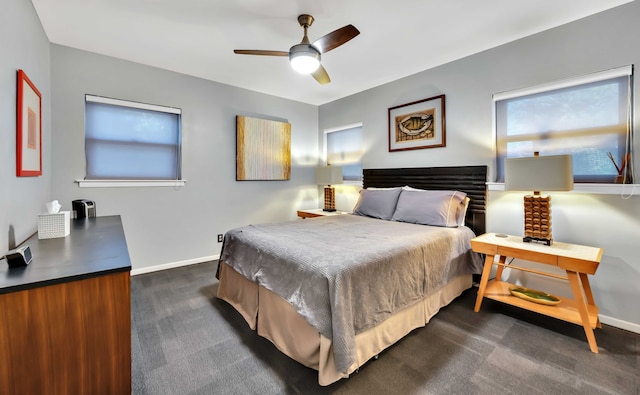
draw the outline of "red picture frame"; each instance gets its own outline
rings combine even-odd
[[[42,175],[42,111],[41,94],[23,70],[18,70],[17,75],[17,107],[16,172],[16,176],[38,176]]]

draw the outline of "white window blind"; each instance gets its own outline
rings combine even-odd
[[[336,166],[342,166],[343,176],[343,180],[357,182],[362,180],[362,124],[348,126],[343,129],[332,130],[325,132],[326,140],[326,155],[327,163]]]
[[[94,96],[85,95],[85,151],[87,167],[86,172],[86,179],[91,180],[179,180],[181,176],[181,109]]]
[[[627,155],[631,156],[632,82],[632,65],[576,78],[494,95],[494,115],[496,143],[497,182],[504,181],[504,159],[508,157],[531,157],[536,150],[541,156],[567,154],[573,155],[574,182],[613,183],[618,172],[609,155],[620,165]]]

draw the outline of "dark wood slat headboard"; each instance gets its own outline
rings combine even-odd
[[[458,167],[436,167],[414,168],[370,169],[363,169],[363,187],[399,187],[407,185],[415,188],[437,190],[458,190],[466,193],[470,200],[465,222],[478,236],[486,232],[486,194],[487,166],[460,166]]]

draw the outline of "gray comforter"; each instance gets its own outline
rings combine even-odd
[[[242,275],[284,298],[322,335],[332,340],[336,367],[339,372],[345,372],[355,360],[355,335],[380,323],[396,312],[417,302],[446,284],[449,279],[463,273],[479,273],[482,266],[481,258],[470,250],[470,239],[475,236],[468,227],[444,228],[380,220],[353,215],[337,215],[265,225],[251,225],[231,230],[225,236],[221,259]]]

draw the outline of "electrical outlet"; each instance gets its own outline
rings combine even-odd
[[[218,234],[217,237],[219,243],[223,241],[223,234]]]

